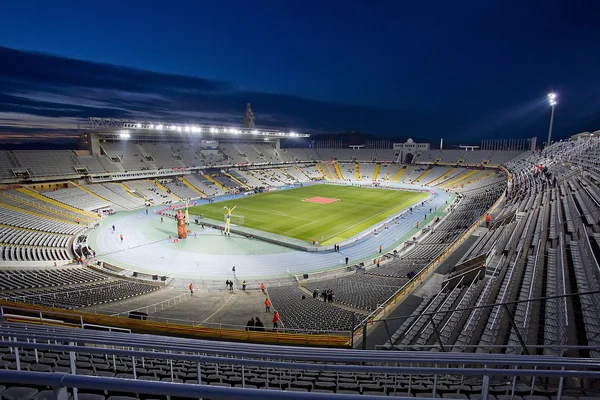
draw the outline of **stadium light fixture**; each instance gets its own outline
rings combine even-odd
[[[274,129],[260,129],[256,128],[250,129],[238,127],[215,125],[209,126],[203,125],[168,124],[134,121],[111,120],[102,118],[90,118],[91,123],[86,127],[91,130],[107,131],[106,134],[117,135],[121,133],[128,133],[131,135],[137,135],[140,130],[167,130],[173,132],[196,132],[198,133],[209,132],[213,134],[225,133],[237,135],[260,135],[264,137],[274,137],[278,138],[287,137],[309,137],[310,135],[293,131],[285,132]],[[554,96],[552,105],[557,103]]]
[[[125,140],[130,138],[132,136],[128,133],[120,133],[119,137],[122,139],[126,139]]]
[[[551,114],[549,130],[546,146],[550,146],[551,144],[551,139],[553,127],[553,121],[554,117],[555,107],[557,103],[557,94],[553,92],[547,95],[548,100],[551,107]]]

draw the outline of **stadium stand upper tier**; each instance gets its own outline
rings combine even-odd
[[[0,178],[5,180],[25,177],[36,178],[46,178],[83,176],[98,174],[122,174],[137,171],[149,171],[179,168],[207,168],[236,165],[260,165],[320,161],[328,163],[337,160],[341,162],[392,163],[398,162],[399,152],[389,149],[323,149],[301,148],[278,149],[267,143],[222,143],[216,148],[203,148],[195,144],[137,143],[130,141],[103,141],[100,146],[101,154],[90,155],[68,150],[38,151],[22,150],[0,151]],[[413,162],[420,163],[438,163],[464,165],[500,165],[521,154],[514,151],[499,151],[429,150],[417,152]],[[348,179],[355,179],[355,172],[350,167]],[[373,175],[368,172],[365,178]]]

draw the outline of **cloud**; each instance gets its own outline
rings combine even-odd
[[[398,110],[323,102],[290,95],[241,90],[231,83],[189,76],[173,75],[61,57],[0,47],[0,132],[4,137],[29,135],[47,138],[53,136],[78,135],[77,123],[88,117],[149,120],[159,122],[240,124],[246,103],[252,102],[259,126],[284,128],[312,132],[337,132],[350,130],[389,135],[426,137],[428,132],[440,131],[452,121],[448,116],[426,111]]]

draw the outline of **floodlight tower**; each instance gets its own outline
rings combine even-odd
[[[551,107],[551,116],[549,129],[548,138],[546,146],[550,146],[551,144],[551,139],[553,126],[553,122],[555,107],[557,103],[556,97],[557,99],[557,97],[556,93],[550,93],[547,95],[549,103]]]

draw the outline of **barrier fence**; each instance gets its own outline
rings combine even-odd
[[[264,331],[248,330],[241,326],[221,324],[195,324],[191,321],[181,320],[167,320],[133,319],[126,316],[116,316],[58,309],[54,309],[27,304],[9,302],[0,300],[0,314],[10,321],[26,322],[38,324],[76,327],[83,328],[85,323],[108,327],[127,329],[133,332],[196,338],[290,345],[307,346],[349,347],[352,339],[351,331],[327,331],[301,330],[286,328],[271,329],[266,327]]]
[[[416,393],[422,393],[417,397],[434,398],[449,391],[449,382],[455,382],[454,394],[463,389],[479,394],[482,399],[491,399],[493,393],[503,393],[511,397],[541,393],[552,393],[555,400],[559,400],[568,389],[571,395],[583,396],[595,393],[593,387],[600,376],[600,359],[455,353],[406,352],[402,358],[391,352],[331,349],[313,349],[284,346],[250,345],[239,343],[227,343],[109,332],[92,332],[60,328],[36,327],[14,324],[0,323],[0,347],[9,350],[14,356],[16,370],[0,370],[0,382],[28,386],[47,386],[52,388],[56,399],[68,399],[67,388],[77,388],[72,391],[74,400],[78,400],[78,389],[137,394],[142,393],[186,397],[219,399],[242,398],[271,398],[292,399],[327,398],[366,399],[380,397],[381,393],[407,398]],[[28,363],[22,361],[24,351],[28,351],[30,357],[43,364],[42,354],[52,353],[68,355],[70,373],[35,372],[23,371]],[[300,393],[291,391],[295,374],[328,374],[328,386],[338,393]],[[80,359],[99,362],[110,371],[122,371],[125,365],[131,378],[114,378],[78,375]],[[347,378],[352,376],[379,380],[381,384],[379,396],[341,391]],[[237,387],[213,387],[214,379],[211,374],[223,374],[230,371],[237,371]],[[153,363],[155,369],[160,369],[168,382],[151,382],[140,379],[147,374],[148,363]],[[194,379],[176,384],[182,364],[187,366],[187,375],[194,371]],[[265,385],[262,389],[278,389],[277,391],[257,390],[254,385],[258,373]],[[431,383],[426,389],[421,383],[426,380]]]

